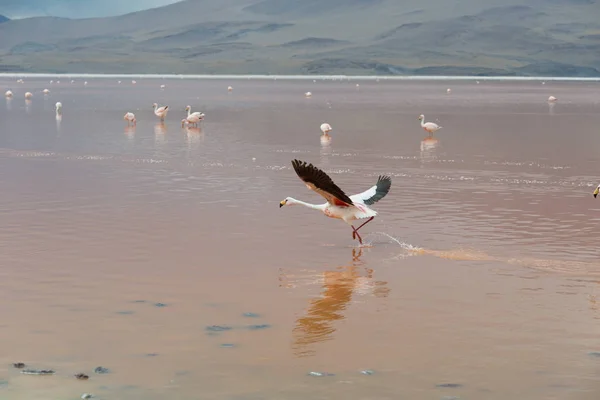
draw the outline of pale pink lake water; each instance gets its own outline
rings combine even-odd
[[[13,99],[0,101],[0,399],[78,399],[84,391],[102,399],[416,399],[600,399],[600,324],[600,201],[591,195],[600,178],[600,83],[432,81],[392,82],[323,81],[169,80],[138,79],[137,85],[112,79],[88,79],[49,85],[49,79],[26,79],[24,84],[1,78],[0,91],[13,90]],[[279,208],[279,201],[288,196],[319,204],[323,198],[305,188],[290,166],[295,157],[323,168],[350,195],[374,185],[379,173],[393,178],[391,193],[373,207],[381,214],[360,232],[370,246],[359,250],[347,225],[305,208]],[[200,130],[180,128],[187,104],[207,114]],[[55,376],[28,376],[11,366],[22,361],[32,368],[54,368]],[[421,114],[444,127],[429,141],[416,118]],[[151,106],[153,102],[171,106],[165,125],[159,125]],[[319,126],[323,121],[333,125],[332,143],[321,144]],[[124,112],[133,111],[139,120],[136,129],[126,129]],[[63,102],[63,121],[55,121],[54,103]],[[214,324],[233,328],[216,334],[206,329]],[[93,374],[96,366],[109,367],[109,375]],[[77,371],[90,374],[88,382],[74,379]],[[29,89],[35,96],[27,105],[23,94]],[[308,376],[311,371],[335,374],[322,377]],[[560,100],[551,107],[546,100],[551,94]]]

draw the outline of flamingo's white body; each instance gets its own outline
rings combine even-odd
[[[332,129],[331,125],[327,123],[322,123],[320,127],[321,131],[325,134],[327,134],[332,131]]]
[[[228,86],[228,92],[232,92],[233,91],[233,87],[232,86]]]
[[[167,86],[163,84],[161,85],[160,86],[161,89],[165,89],[166,87]]]
[[[55,105],[56,116],[56,120],[58,121],[62,120],[62,104],[61,102],[57,102]]]
[[[453,91],[449,88],[447,90],[448,95],[449,94]]]
[[[49,94],[50,93],[49,89],[44,89],[43,92],[45,95]]]
[[[199,116],[194,114],[191,114],[186,118],[182,120],[182,126],[183,128],[185,124],[197,126],[197,125],[202,119],[203,118]]]
[[[424,115],[420,115],[418,119],[421,121],[421,127],[427,132],[431,135],[435,132],[440,129],[442,129],[442,127],[432,122],[424,122]]]
[[[128,123],[128,127],[131,124],[136,125],[136,119],[134,113],[130,112],[127,112],[124,116],[124,121],[125,119]]]
[[[305,95],[305,97],[309,98],[312,97],[312,93],[310,92],[306,92]]]
[[[8,89],[5,93],[5,97],[10,98],[13,96],[13,92],[9,90]]]
[[[31,99],[33,96],[34,95],[30,92],[26,92],[25,94],[25,98],[27,99]]]
[[[84,81],[84,85],[88,85],[88,82],[86,81]]]
[[[293,160],[292,165],[297,174],[307,187],[324,197],[328,201],[324,204],[311,204],[289,197],[280,202],[280,208],[286,205],[302,205],[306,207],[321,211],[328,217],[342,220],[350,225],[353,230],[353,239],[357,238],[362,245],[362,238],[357,231],[372,220],[378,213],[368,207],[385,197],[389,191],[391,186],[391,178],[386,176],[380,176],[376,184],[364,192],[352,196],[348,196],[333,182],[329,176],[322,171],[311,164],[297,160]],[[353,220],[369,218],[368,220],[357,228],[351,225]]]
[[[205,115],[205,114],[201,112],[191,112],[191,107],[189,104],[187,107],[186,105],[185,112],[186,110],[188,114],[187,115],[188,117],[192,116],[196,116],[202,120]]]
[[[132,84],[136,85],[134,84],[138,83],[134,80],[132,80]]]
[[[554,96],[549,96],[548,101],[549,102],[556,102],[558,99]]]
[[[60,84],[60,80],[57,80],[56,83],[59,84]]]
[[[161,121],[164,121],[168,113],[168,107],[170,106],[164,106],[160,107],[159,108],[157,103],[153,103],[153,106],[155,115],[159,117]]]

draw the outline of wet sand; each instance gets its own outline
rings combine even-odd
[[[548,82],[361,82],[358,90],[354,82],[138,80],[137,85],[99,79],[50,85],[46,79],[28,79],[22,84],[0,79],[0,91],[13,90],[13,100],[0,99],[0,343],[0,399],[78,398],[84,391],[105,399],[307,399],[440,399],[450,395],[466,399],[598,399],[600,353],[600,264],[598,247],[600,202],[590,195],[600,179],[600,84]],[[369,246],[359,249],[347,225],[301,207],[279,208],[279,201],[288,196],[319,204],[323,200],[303,185],[290,166],[295,157],[322,167],[349,195],[368,189],[382,173],[393,178],[391,193],[373,207],[381,214],[360,232]],[[187,104],[207,115],[199,130],[179,127]],[[56,369],[56,376],[24,376],[10,364],[21,360],[31,367]],[[416,118],[420,114],[444,127],[429,140]],[[152,112],[152,102],[171,106],[164,126]],[[333,125],[332,142],[320,142],[320,123]],[[135,112],[138,127],[126,129],[125,111]],[[55,121],[54,103],[63,102],[63,121]],[[73,373],[88,372],[89,381],[76,381]],[[112,370],[104,376],[91,372],[100,365]],[[560,99],[552,107],[545,101],[550,94]],[[24,92],[32,91],[35,97],[26,105]],[[307,375],[311,371],[335,374],[321,377]]]

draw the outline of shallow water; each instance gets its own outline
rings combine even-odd
[[[86,391],[101,398],[154,399],[326,399],[440,399],[447,395],[468,399],[598,399],[599,329],[600,262],[597,241],[600,230],[600,203],[590,195],[600,179],[600,84],[587,82],[391,82],[303,81],[138,80],[137,84],[106,79],[49,84],[47,79],[26,79],[24,84],[0,79],[0,91],[13,90],[13,100],[0,99],[0,343],[0,399],[77,398]],[[305,208],[278,208],[287,195],[319,204],[323,199],[306,189],[290,166],[294,157],[317,164],[350,194],[368,189],[381,173],[393,176],[392,192],[374,207],[380,216],[360,231],[370,246],[357,248],[350,227]],[[199,130],[180,128],[186,104],[207,114]],[[24,376],[10,364],[19,360],[34,368],[55,368],[56,376]],[[420,114],[444,127],[428,140],[416,118]],[[152,102],[171,106],[166,122],[161,125],[151,109]],[[332,142],[319,141],[321,122],[333,125]],[[122,117],[127,110],[137,114],[137,128],[127,128]],[[54,103],[63,102],[62,121],[55,121]],[[111,373],[97,376],[92,370],[101,364]],[[76,381],[72,374],[88,372],[89,381]],[[550,94],[560,99],[552,107],[545,101]],[[23,98],[27,89],[35,94],[29,104]],[[335,374],[330,376],[309,376],[310,371]]]

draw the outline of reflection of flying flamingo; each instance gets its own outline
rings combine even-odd
[[[288,197],[280,202],[280,207],[287,205],[302,205],[314,209],[322,211],[325,215],[332,218],[341,219],[352,227],[353,231],[353,239],[357,238],[362,245],[362,238],[357,231],[373,219],[378,213],[367,206],[375,203],[385,197],[389,191],[391,186],[391,178],[387,176],[379,176],[377,183],[365,192],[348,197],[332,180],[326,173],[311,164],[297,160],[293,160],[292,165],[297,174],[307,187],[324,197],[328,201],[324,204],[317,205],[308,203]],[[352,224],[352,221],[366,218],[370,218],[356,229]]]
[[[130,124],[135,125],[136,125],[136,119],[134,113],[130,112],[127,112],[124,116],[124,121],[125,119],[128,123],[128,127]]]
[[[322,123],[320,127],[321,131],[325,134],[329,134],[328,133],[333,130],[332,129],[331,125],[327,123]]]
[[[363,250],[352,248],[353,263],[330,271],[324,271],[320,280],[322,284],[322,294],[317,298],[311,300],[306,315],[297,319],[293,334],[294,338],[293,348],[296,355],[300,357],[313,355],[314,351],[307,349],[308,346],[331,339],[332,334],[336,331],[334,322],[345,318],[343,313],[351,302],[353,295],[360,294],[366,294],[371,291],[375,296],[384,298],[388,296],[390,289],[386,287],[387,282],[379,281],[373,282],[373,269],[365,268],[366,276],[359,270],[365,265],[360,259]]]
[[[159,117],[161,121],[165,121],[164,120],[167,115],[169,106],[158,107],[158,105],[157,103],[153,103],[153,106],[155,115]]]
[[[432,122],[424,122],[424,116],[422,113],[418,118],[421,122],[421,127],[427,132],[431,135],[435,132],[440,129],[442,129],[442,127]]]

